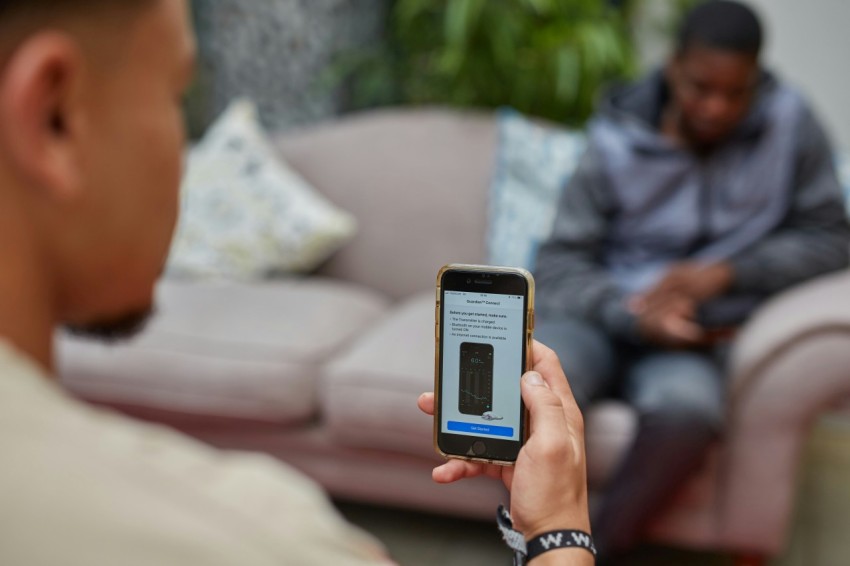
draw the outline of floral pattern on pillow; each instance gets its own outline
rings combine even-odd
[[[189,152],[181,193],[181,215],[167,268],[168,274],[173,276],[240,279],[256,279],[278,272],[303,273],[312,271],[355,235],[356,221],[352,216],[331,204],[286,164],[265,135],[257,119],[255,106],[248,100],[238,100],[232,104],[211,128],[200,144]]]

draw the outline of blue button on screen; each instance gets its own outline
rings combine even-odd
[[[514,437],[513,427],[494,426],[485,424],[469,423],[453,421],[447,421],[447,429],[450,431],[474,434],[480,434],[507,437]]]

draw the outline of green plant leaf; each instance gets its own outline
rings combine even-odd
[[[401,102],[483,107],[511,105],[520,111],[578,125],[592,112],[594,98],[601,85],[611,79],[627,77],[634,69],[636,58],[627,18],[643,0],[625,0],[626,9],[613,8],[608,0],[392,0],[386,42],[370,57],[340,65],[337,77],[351,87],[346,90],[363,105],[370,105],[369,96],[378,102],[396,100]],[[691,0],[667,0],[675,3]]]
[[[433,0],[397,0],[394,6],[393,15],[394,24],[403,28],[409,28],[420,18],[428,13],[434,6]]]
[[[558,50],[556,57],[555,86],[556,97],[560,100],[566,103],[572,102],[578,93],[580,81],[580,63],[578,54],[574,48],[566,46]]]
[[[436,70],[440,73],[450,76],[456,76],[459,72],[464,62],[464,50],[453,47],[448,47],[442,51],[436,59]]]
[[[554,0],[525,0],[525,4],[529,7],[535,12],[540,15],[545,15],[551,13],[553,8],[553,4],[557,4],[558,0],[552,1]]]
[[[481,13],[485,0],[450,0],[447,4],[444,21],[444,31],[447,44],[451,46],[460,46],[468,43],[474,27]]]

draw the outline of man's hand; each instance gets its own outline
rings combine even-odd
[[[646,293],[633,297],[628,306],[638,319],[638,326],[642,335],[649,341],[662,346],[673,348],[685,348],[711,345],[714,335],[705,331],[695,320],[697,308],[703,303],[726,292],[732,284],[733,273],[731,267],[727,263],[703,264],[688,262],[673,265],[659,283]]]
[[[731,287],[733,280],[733,272],[731,266],[725,262],[706,264],[691,262],[683,262],[671,266],[664,277],[651,290],[633,299],[633,306],[639,310],[649,310],[661,307],[669,301],[679,297],[684,297],[699,305],[726,292]]]
[[[588,510],[583,420],[558,359],[552,350],[535,341],[533,349],[533,371],[523,376],[521,384],[523,399],[530,415],[530,437],[521,450],[514,467],[490,465],[456,459],[451,459],[433,470],[433,479],[440,483],[450,483],[464,478],[486,475],[502,480],[511,492],[511,512],[515,525],[527,538],[550,530],[571,529],[590,530]],[[419,408],[429,415],[434,415],[434,393],[424,393],[419,400]]]
[[[675,296],[662,303],[655,304],[651,307],[644,307],[636,312],[639,331],[646,340],[654,344],[669,348],[686,348],[707,345],[707,335],[703,328],[694,321],[696,306],[693,301],[682,296]]]

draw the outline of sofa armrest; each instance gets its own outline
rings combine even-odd
[[[744,327],[736,342],[731,361],[730,393],[733,398],[743,395],[768,365],[774,364],[782,353],[800,343],[822,334],[831,334],[835,332],[850,332],[850,269],[819,277],[780,294],[766,303]]]
[[[718,526],[725,545],[775,555],[783,550],[792,512],[802,448],[815,417],[850,399],[850,272],[846,271],[820,278],[784,293],[767,304],[746,327],[739,340],[732,362],[729,429],[721,469]]]

